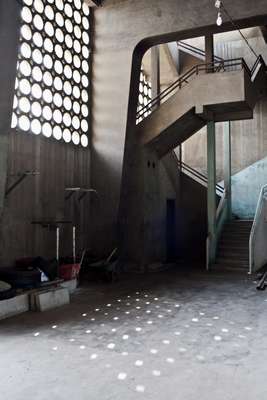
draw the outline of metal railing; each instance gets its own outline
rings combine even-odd
[[[175,43],[177,43],[177,47],[182,50],[193,53],[196,57],[198,56],[204,58],[204,60],[206,56],[206,52],[203,50],[191,45],[187,43],[182,41],[179,41]],[[213,58],[215,62],[218,62],[223,61],[223,58],[214,55]]]
[[[250,72],[251,78],[251,80],[255,80],[254,79],[257,74],[258,70],[261,66],[264,66],[266,70],[266,65],[264,60],[262,56],[260,55],[259,55]]]
[[[259,56],[251,70],[243,58],[238,58],[234,59],[226,60],[215,61],[210,63],[199,64],[193,67],[180,77],[167,88],[154,98],[138,111],[136,117],[137,123],[148,115],[155,111],[159,106],[162,101],[168,97],[174,92],[182,88],[189,83],[190,78],[197,75],[201,73],[211,72],[216,73],[223,71],[224,72],[230,70],[234,67],[240,67],[241,70],[245,70],[251,79],[255,77],[255,72],[260,64],[266,67],[263,58]]]
[[[267,262],[267,185],[264,185],[261,189],[258,201],[255,215],[250,235],[249,242],[249,273],[251,274],[259,269],[264,266]]]
[[[197,179],[196,180],[201,182],[204,186],[207,186],[208,184],[208,180],[207,176],[206,176],[190,166],[183,162],[178,160],[178,161],[181,166],[181,168],[180,166],[182,172],[184,171],[190,175]],[[217,192],[222,195],[224,192],[224,187],[218,184],[216,184],[216,192]]]
[[[207,187],[208,183],[208,179],[206,175],[203,174],[197,170],[191,167],[179,159],[175,151],[172,151],[172,154],[175,159],[177,166],[181,172],[185,172],[187,175],[191,175],[195,180],[201,183],[205,186]],[[216,184],[216,192],[221,195],[223,195],[224,191],[224,187],[218,184]]]

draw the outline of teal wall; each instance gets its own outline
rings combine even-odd
[[[245,219],[249,219],[254,218],[255,213],[259,195],[262,186],[267,184],[267,157],[266,157],[246,168],[232,177],[232,202],[233,214],[240,218]]]

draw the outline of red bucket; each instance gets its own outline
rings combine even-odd
[[[80,264],[64,264],[59,266],[59,276],[61,279],[68,280],[76,279],[78,277],[80,270]]]

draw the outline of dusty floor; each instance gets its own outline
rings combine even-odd
[[[109,400],[135,399],[194,400],[263,400],[267,398],[267,292],[256,292],[254,283],[244,277],[197,274],[183,276],[170,271],[145,276],[140,275],[112,286],[95,285],[91,288],[82,289],[72,298],[72,305],[41,314],[29,313],[4,321],[0,323],[0,400]]]

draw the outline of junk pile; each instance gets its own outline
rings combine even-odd
[[[19,292],[30,289],[41,288],[61,282],[74,279],[78,279],[81,266],[82,259],[81,257],[80,262],[74,262],[72,257],[48,260],[41,257],[37,257],[33,258],[23,258],[16,261],[14,266],[10,267],[0,267],[0,300],[14,297]]]
[[[14,297],[16,292],[12,287],[11,285],[6,282],[0,280],[0,300],[5,300]]]

